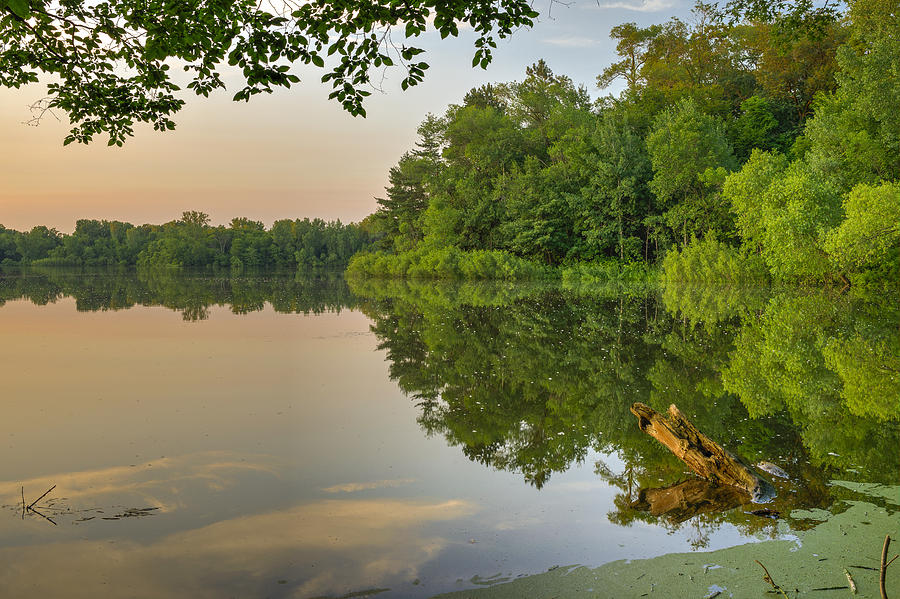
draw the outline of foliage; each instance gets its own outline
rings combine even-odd
[[[723,168],[730,170],[735,166],[732,149],[725,136],[722,124],[714,117],[704,113],[693,100],[688,99],[659,114],[646,141],[654,173],[650,186],[670,228],[677,234],[681,234],[686,245],[688,235],[699,235],[709,231],[727,232],[730,228],[727,208],[708,183],[707,171]]]
[[[746,255],[760,253],[775,278],[808,281],[836,278],[822,244],[829,230],[841,223],[841,191],[821,169],[816,131],[813,96],[835,92],[834,73],[849,61],[838,50],[851,36],[852,26],[833,13],[810,6],[773,8],[760,20],[761,6],[731,6],[730,12],[699,2],[689,23],[677,19],[643,28],[629,22],[611,29],[620,59],[597,78],[601,88],[622,77],[628,86],[619,98],[607,98],[591,106],[585,91],[541,61],[527,68],[523,81],[490,84],[468,91],[462,104],[451,104],[441,117],[429,115],[420,128],[420,142],[390,171],[390,186],[374,217],[384,235],[380,249],[401,254],[427,249],[499,250],[553,266],[617,259],[623,263],[660,260],[677,240],[680,247],[711,234],[720,240],[744,244]],[[407,272],[403,257],[375,268],[375,257],[365,271]],[[797,136],[808,122],[809,126],[799,142]],[[778,155],[789,150],[794,161]]]
[[[403,90],[422,81],[429,64],[419,59],[424,49],[392,40],[392,36],[403,35],[407,42],[433,30],[443,37],[457,36],[461,25],[470,25],[476,34],[473,65],[488,66],[498,38],[508,37],[517,27],[530,26],[537,14],[525,0],[466,3],[432,3],[413,0],[399,4],[385,0],[371,2],[322,0],[262,4],[248,0],[210,2],[169,0],[152,4],[131,0],[70,1],[57,4],[43,0],[4,0],[0,5],[0,87],[16,87],[37,83],[42,76],[49,78],[48,96],[38,107],[39,112],[58,109],[65,112],[73,126],[64,143],[89,143],[97,134],[108,134],[110,145],[122,145],[137,123],[149,123],[159,132],[175,128],[172,116],[185,105],[170,68],[177,63],[189,77],[187,88],[204,97],[225,86],[223,74],[231,66],[240,71],[241,81],[233,99],[248,100],[254,95],[300,82],[290,67],[299,62],[326,70],[321,81],[332,84],[331,96],[352,114],[366,116],[362,100],[370,94],[371,70],[398,64],[406,71],[401,83]]]
[[[900,116],[892,99],[900,95],[900,80],[891,74],[900,69],[900,24],[896,18],[897,4],[896,0],[862,0],[851,4],[850,11],[849,41],[838,49],[837,59],[840,69],[836,75],[838,86],[834,94],[823,97],[816,111],[816,117],[809,122],[805,135],[811,147],[809,159],[821,176],[826,177],[844,194],[859,183],[876,184],[880,181],[895,181],[900,175]]]
[[[522,81],[484,85],[467,93],[462,104],[450,106],[441,117],[429,115],[420,129],[420,142],[391,170],[388,194],[373,217],[384,234],[380,249],[399,253],[397,258],[368,258],[370,273],[408,272],[409,255],[454,255],[446,249],[500,251],[553,266],[617,259],[621,263],[660,261],[672,247],[701,246],[671,256],[668,276],[697,284],[705,277],[734,284],[756,282],[765,278],[807,284],[830,282],[881,285],[898,270],[894,227],[877,228],[877,220],[894,223],[895,184],[900,167],[900,121],[888,99],[900,95],[890,74],[900,68],[896,26],[891,0],[867,0],[853,5],[848,15],[807,3],[734,2],[724,9],[697,2],[690,23],[675,19],[645,28],[629,22],[612,28],[619,58],[597,78],[601,88],[623,78],[627,89],[590,106],[586,92],[540,61],[528,68]],[[426,269],[453,271],[449,258]]]
[[[72,235],[64,235],[40,225],[25,234],[0,227],[0,263],[69,266],[140,266],[146,268],[202,269],[217,268],[273,268],[292,269],[345,267],[352,255],[373,242],[373,237],[361,225],[305,219],[276,221],[268,232],[262,223],[244,218],[234,218],[228,226],[211,227],[206,213],[186,211],[180,220],[160,225],[134,225],[117,221],[79,219]]]
[[[745,254],[740,250],[724,243],[712,236],[708,236],[701,240],[694,239],[680,251],[669,251],[662,263],[662,279],[665,287],[680,285],[694,285],[700,283],[710,283],[720,286],[750,287],[766,283],[768,278],[765,266],[758,256]]]
[[[825,242],[825,248],[832,262],[841,270],[855,272],[877,269],[884,280],[895,280],[900,272],[900,183],[885,183],[878,186],[860,184],[853,189],[843,203],[845,218],[841,224],[829,233]]]
[[[463,251],[453,247],[442,248],[422,248],[398,254],[389,254],[381,252],[357,254],[351,259],[346,271],[348,276],[395,277],[417,279],[455,279],[476,280],[480,279],[527,280],[547,278],[553,275],[552,271],[544,266],[515,256],[507,252],[495,250],[481,250]]]

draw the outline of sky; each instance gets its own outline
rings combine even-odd
[[[488,82],[522,80],[525,68],[543,57],[557,74],[567,75],[590,91],[593,98],[606,93],[596,89],[595,76],[615,59],[615,43],[608,38],[611,27],[629,20],[643,26],[689,15],[689,0],[578,0],[568,3],[550,0],[535,0],[541,17],[533,28],[517,31],[510,39],[499,41],[493,63],[485,70],[471,68],[473,34],[462,29],[459,38],[442,40],[434,32],[421,36],[417,42],[428,52],[422,58],[431,65],[423,83],[404,92],[400,90],[401,70],[388,68],[382,90],[368,98],[366,118],[353,118],[327,97],[331,89],[318,81],[323,71],[302,65],[294,70],[303,81],[289,90],[254,97],[249,103],[231,101],[232,91],[219,92],[207,99],[185,94],[186,106],[175,117],[177,129],[163,134],[141,125],[123,148],[107,147],[103,138],[91,144],[61,146],[69,127],[64,115],[46,116],[37,127],[24,124],[32,117],[28,107],[43,96],[40,85],[0,92],[0,225],[21,231],[43,224],[69,234],[79,218],[119,220],[136,224],[165,222],[179,218],[185,209],[209,213],[213,224],[226,224],[234,217],[246,217],[269,225],[277,219],[305,217],[357,222],[376,209],[375,197],[383,196],[389,168],[416,142],[416,127],[428,113],[442,114],[449,103],[458,103],[469,89]],[[230,73],[225,81],[237,82]]]

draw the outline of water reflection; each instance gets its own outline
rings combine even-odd
[[[53,491],[35,506],[61,524],[78,524],[92,526],[123,517],[120,513],[138,510],[147,511],[151,508],[160,514],[171,514],[184,507],[184,497],[195,496],[199,491],[216,492],[231,488],[259,476],[278,477],[278,469],[270,456],[240,454],[219,451],[188,454],[176,457],[162,457],[151,462],[81,471],[50,474],[37,478],[13,481],[0,481],[0,507],[17,514],[22,512],[21,500],[26,500],[28,504],[52,483]],[[14,534],[14,530],[4,530],[6,536]]]
[[[50,544],[0,549],[0,560],[11,566],[0,571],[0,587],[8,597],[29,597],[37,585],[43,596],[81,598],[104,596],[150,597],[205,597],[252,596],[313,597],[345,588],[371,590],[371,582],[414,577],[421,565],[435,558],[447,545],[447,539],[427,531],[431,524],[459,519],[475,512],[474,505],[461,501],[432,502],[397,500],[324,500],[268,513],[234,518],[164,536],[147,543],[132,541],[69,540]],[[39,582],[23,573],[40,578]]]
[[[105,270],[85,272],[75,269],[44,268],[0,273],[0,307],[9,300],[27,299],[38,305],[53,303],[65,297],[74,297],[78,311],[120,310],[140,306],[163,306],[182,313],[184,321],[207,320],[211,306],[228,306],[234,314],[243,314],[260,311],[269,303],[278,313],[318,314],[354,308],[357,302],[339,273],[323,273],[315,275],[296,273],[248,277],[194,275],[155,271]]]
[[[710,530],[727,521],[749,534],[775,533],[774,516],[782,516],[795,528],[806,528],[814,523],[790,516],[795,508],[844,508],[833,505],[846,494],[828,484],[833,478],[896,483],[900,466],[900,428],[900,305],[896,298],[866,299],[815,292],[765,292],[761,290],[668,290],[662,298],[614,296],[545,288],[518,288],[518,295],[508,290],[474,286],[435,289],[432,285],[390,281],[380,290],[377,281],[350,284],[355,293],[372,298],[361,305],[391,362],[391,377],[418,403],[420,427],[429,435],[440,435],[474,461],[501,470],[519,472],[527,483],[541,489],[551,476],[585,460],[589,450],[618,457],[625,467],[616,471],[601,460],[596,463],[595,474],[621,491],[608,518],[624,526],[638,520],[677,529],[689,520],[700,527],[695,546],[703,547]],[[747,498],[727,495],[686,480],[683,464],[638,430],[628,409],[637,400],[662,410],[674,402],[705,433],[753,462],[772,461],[788,472],[790,480],[774,480],[780,493],[773,507],[749,506]]]
[[[51,571],[40,587],[46,596],[70,595],[66,580],[79,579],[85,596],[97,596],[112,583],[129,596],[297,596],[336,595],[391,586],[401,596],[424,596],[453,587],[461,576],[471,586],[502,570],[504,578],[564,563],[607,561],[668,551],[686,539],[694,548],[719,547],[750,537],[761,539],[817,525],[818,508],[840,513],[862,484],[896,484],[900,467],[900,382],[900,304],[896,297],[870,298],[805,291],[668,289],[661,295],[547,285],[444,284],[370,280],[345,283],[340,277],[199,277],[48,270],[0,277],[0,299],[61,304],[27,313],[21,301],[6,307],[11,371],[4,438],[41,456],[40,477],[30,474],[31,461],[0,483],[0,502],[10,517],[0,521],[4,545],[0,558],[16,567],[0,573],[0,587],[24,595],[38,572]],[[690,478],[681,462],[640,431],[628,408],[637,400],[662,411],[673,402],[704,432],[752,462],[770,461],[787,471],[774,504],[764,506]],[[56,483],[52,506],[69,532],[17,518],[22,488],[32,497]],[[162,305],[201,325],[186,325],[160,310],[71,317],[63,312],[70,301],[82,312]],[[152,517],[108,521],[88,516],[158,507]],[[346,321],[284,317],[283,313],[317,314],[347,310]],[[381,353],[373,355],[369,322]],[[15,325],[21,314],[35,320]],[[397,385],[412,401],[398,398]]]

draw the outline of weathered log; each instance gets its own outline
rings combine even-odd
[[[670,406],[667,418],[643,403],[634,403],[631,407],[631,411],[638,419],[639,428],[661,443],[698,475],[714,484],[726,485],[742,489],[750,494],[754,502],[768,501],[774,497],[774,487],[757,473],[753,468],[710,439],[696,428],[678,409],[674,404]]]

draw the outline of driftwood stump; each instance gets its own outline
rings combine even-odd
[[[669,406],[667,418],[643,403],[634,403],[630,410],[638,419],[639,428],[660,442],[687,465],[695,473],[714,484],[727,485],[741,489],[749,493],[755,502],[767,501],[774,497],[774,487],[764,479],[751,467],[700,432],[678,409],[674,404]]]

